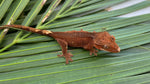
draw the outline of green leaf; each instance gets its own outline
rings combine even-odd
[[[138,4],[136,4],[132,6],[130,6],[126,8],[116,10],[107,12],[102,12],[95,14],[93,14],[91,15],[78,18],[73,18],[69,20],[57,22],[46,26],[43,26],[43,28],[50,28],[59,27],[71,25],[75,24],[75,25],[80,23],[89,22],[88,18],[89,19],[91,20],[89,21],[95,21],[106,18],[110,17],[115,16],[126,14],[140,9],[150,6],[150,1],[145,1],[143,2],[142,2]]]
[[[3,24],[3,25],[8,24],[13,24],[22,12],[24,8],[25,8],[29,1],[30,0],[16,0],[11,7],[11,9],[7,15],[7,16],[4,21]]]
[[[38,83],[40,81],[39,78],[44,78],[42,82],[47,81],[47,83],[57,83],[80,82],[86,82],[86,81],[83,80],[87,80],[87,82],[101,82],[101,81],[110,80],[117,77],[123,76],[127,76],[135,74],[144,72],[149,70],[149,51],[138,54],[140,53],[134,54],[129,54],[124,56],[114,57],[106,57],[108,56],[100,57],[94,57],[75,62],[75,65],[74,63],[69,65],[55,64],[55,65],[39,67],[27,69],[12,72],[8,72],[0,75],[1,80],[1,84],[2,83],[8,82],[7,83],[11,82],[15,83],[24,82],[28,83],[34,80],[34,82]],[[95,81],[90,81],[89,79],[94,80],[92,79],[97,79],[99,80]],[[101,78],[98,79],[98,77],[99,77]],[[144,67],[143,65],[144,63]],[[120,76],[119,74],[120,72]],[[122,72],[122,76],[121,74]],[[59,82],[58,80],[59,78]],[[144,68],[146,69],[143,69]],[[17,75],[14,75],[15,74]],[[29,81],[26,81],[27,80]]]
[[[112,11],[100,11],[98,12],[93,9],[104,9],[112,5],[125,1],[126,0],[64,0],[49,0],[44,4],[42,4],[43,0],[31,0],[30,2],[27,0],[15,0],[12,2],[8,2],[4,0],[1,3],[0,7],[4,7],[3,13],[0,14],[4,21],[0,21],[6,24],[14,17],[13,23],[17,23],[31,26],[43,29],[51,29],[51,31],[68,31],[75,30],[79,31],[82,29],[85,31],[94,32],[92,31],[100,32],[102,28],[106,27],[107,31],[116,38],[116,42],[121,49],[121,53],[112,53],[104,51],[98,51],[98,56],[90,56],[88,51],[81,48],[71,48],[69,47],[68,51],[74,55],[72,58],[74,61],[67,65],[65,63],[65,59],[57,57],[58,54],[62,54],[60,45],[56,42],[53,38],[21,31],[11,29],[5,37],[1,45],[0,62],[0,84],[128,84],[149,83],[150,59],[150,23],[149,25],[150,18],[150,14],[146,14],[128,18],[118,18],[117,16],[129,13],[150,6],[150,1],[147,0],[139,3],[132,6]],[[10,4],[6,7],[3,6],[5,1]],[[83,17],[77,17],[81,15]],[[34,5],[33,7],[30,5]],[[48,12],[51,11],[51,13]]]
[[[23,10],[26,6],[28,4],[29,0],[16,0],[15,2],[14,0],[13,6],[12,4],[11,9],[7,15],[3,23],[1,24],[3,25],[7,25],[5,24],[10,25],[8,24],[13,24],[22,12]],[[2,33],[1,31],[0,40],[0,44],[7,33],[9,29],[4,29]],[[3,51],[12,45],[16,43],[14,42],[11,43],[11,44],[4,48],[0,50],[1,53]]]
[[[43,23],[44,23],[45,20],[50,16],[53,11],[61,1],[62,0],[56,0],[51,3],[53,4],[50,4],[47,10],[42,16],[38,23],[37,27],[41,25]]]
[[[1,12],[0,17],[0,22],[1,20],[7,11],[13,0],[2,0],[1,4],[0,5],[0,14]]]
[[[99,9],[96,11],[101,10],[105,8],[109,7],[115,4],[117,4],[126,0],[106,0],[102,2],[98,2],[94,4],[90,5],[86,7],[81,8],[73,11],[70,11],[70,12],[63,15],[62,16],[62,17],[71,15],[78,14],[85,12],[90,11],[97,9]]]
[[[117,84],[121,84],[119,83],[126,84],[128,83],[129,84],[138,84],[136,83],[146,84],[150,83],[150,81],[148,80],[150,76],[150,74],[144,74],[142,75],[141,75],[129,77],[122,78],[113,80],[112,83]]]
[[[40,11],[44,5],[46,1],[47,0],[40,0],[36,1],[36,2],[34,6],[33,6],[31,10],[26,17],[22,23],[22,25],[28,26],[34,19]]]
[[[50,23],[60,17],[60,15],[68,6],[73,0],[66,0],[63,4],[60,9],[53,18],[46,23],[42,25],[46,25]]]

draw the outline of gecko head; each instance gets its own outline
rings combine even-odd
[[[119,47],[115,41],[115,37],[114,36],[109,34],[109,33],[105,31],[103,32],[98,32],[95,37],[94,40],[94,47],[100,50],[102,50],[115,53],[120,52],[120,48]]]

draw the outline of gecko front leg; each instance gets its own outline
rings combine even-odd
[[[62,53],[64,54],[60,55],[57,56],[61,57],[65,57],[66,61],[66,65],[67,63],[68,65],[70,60],[71,62],[74,61],[70,58],[73,56],[72,54],[67,52],[68,47],[68,43],[64,40],[60,39],[56,39],[57,41],[60,45],[62,49]]]
[[[97,56],[97,52],[99,52],[94,48],[93,47],[94,41],[93,43],[91,39],[91,43],[90,41],[88,44],[83,47],[85,49],[90,51],[90,55],[95,54],[93,55]]]
[[[98,52],[96,49],[87,47],[86,46],[83,48],[90,51],[90,55],[95,54],[93,55],[97,56],[97,52]]]

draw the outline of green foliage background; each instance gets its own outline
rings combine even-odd
[[[126,1],[128,0],[0,0],[0,22],[1,26],[8,24],[18,24],[27,26],[31,26],[40,29],[45,29],[53,31],[58,31],[83,30],[91,32],[93,31],[100,32],[102,28],[107,28],[107,31],[116,37],[116,41],[121,49],[121,53],[112,53],[101,51],[99,51],[97,57],[89,55],[89,52],[83,49],[71,48],[68,50],[75,56],[71,58],[75,61],[65,66],[65,58],[58,58],[56,54],[60,54],[61,49],[57,42],[52,38],[36,34],[33,34],[25,31],[9,29],[1,30],[0,39],[1,44],[0,45],[0,84],[57,84],[97,84],[146,84],[150,83],[150,73],[149,75],[150,67],[150,28],[150,14],[141,15],[129,18],[117,18],[117,16],[125,14],[139,10],[150,6],[150,1],[148,0],[145,1],[126,8],[110,11],[105,10],[105,9],[122,2]]]

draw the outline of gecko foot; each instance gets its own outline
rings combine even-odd
[[[74,61],[70,58],[73,56],[71,53],[66,53],[68,54],[56,55],[59,57],[65,57],[66,61],[66,64],[69,64],[69,60],[70,62]]]
[[[65,57],[65,55],[63,54],[59,55],[56,56],[60,57]],[[67,53],[71,56],[69,57],[73,57],[74,56],[70,53]]]
[[[90,51],[90,55],[95,54],[93,55],[97,56],[97,53],[98,51],[94,49]]]

